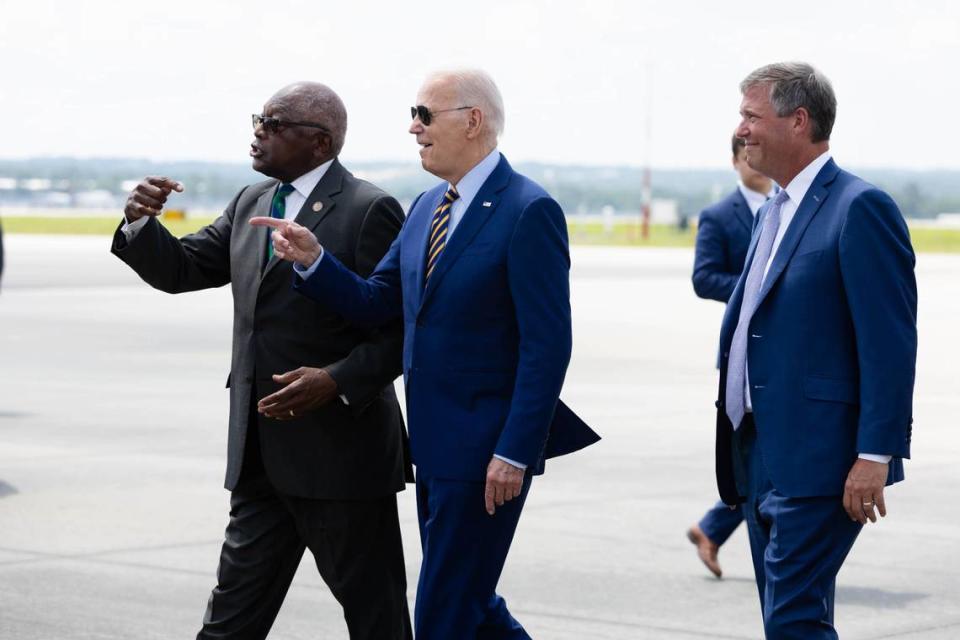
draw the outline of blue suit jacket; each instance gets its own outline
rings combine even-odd
[[[700,212],[697,230],[694,266],[692,280],[695,292],[699,297],[727,302],[731,295],[742,271],[750,241],[754,219],[749,207],[739,188],[722,200]]]
[[[572,336],[569,297],[569,254],[565,219],[560,207],[538,184],[516,174],[503,156],[462,217],[424,289],[425,250],[432,216],[446,189],[446,182],[420,195],[413,204],[402,231],[372,275],[364,281],[327,254],[310,277],[296,285],[303,293],[334,309],[353,322],[378,325],[402,315],[404,326],[403,366],[412,457],[419,472],[427,476],[465,480],[483,480],[493,453],[526,464],[532,473],[542,472],[544,458],[577,450],[600,439],[558,399],[571,353]]]
[[[912,400],[917,345],[915,259],[905,221],[889,195],[843,170],[830,160],[815,178],[785,234],[764,281],[759,305],[749,325],[748,360],[751,397],[759,446],[773,486],[783,495],[795,497],[842,495],[847,474],[859,453],[892,454],[889,483],[903,479],[902,458],[909,457],[912,419]],[[729,349],[740,312],[745,277],[740,279],[729,302],[721,331],[722,360],[717,419],[717,475],[721,498],[730,505],[741,500],[734,483],[730,450],[732,428],[723,405]],[[748,271],[768,206],[760,210],[744,273]]]

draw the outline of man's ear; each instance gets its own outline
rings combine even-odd
[[[473,107],[468,111],[467,126],[467,138],[471,140],[479,137],[481,131],[485,120],[483,112],[478,107]]]
[[[316,158],[323,158],[327,159],[331,157],[332,151],[332,137],[326,133],[320,132],[315,133],[314,151]]]
[[[794,113],[792,125],[796,134],[809,138],[809,128],[811,124],[809,113],[805,107],[798,107]]]

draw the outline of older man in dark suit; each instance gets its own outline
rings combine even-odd
[[[374,330],[360,328],[290,290],[291,265],[273,256],[266,231],[246,224],[253,215],[297,220],[348,268],[365,277],[370,274],[402,227],[403,212],[396,200],[371,184],[355,178],[337,161],[346,134],[346,111],[338,96],[324,84],[300,83],[281,89],[254,118],[253,168],[272,179],[242,188],[218,219],[196,233],[176,240],[156,219],[169,195],[183,186],[168,178],[145,178],[128,198],[124,221],[114,237],[113,252],[155,288],[172,293],[232,285],[234,304],[233,354],[230,378],[230,412],[226,488],[231,491],[231,508],[217,578],[198,639],[266,637],[306,547],[313,553],[319,572],[341,605],[352,640],[406,639],[411,636],[396,495],[406,485],[405,430],[391,382],[401,371],[401,332],[397,324]]]

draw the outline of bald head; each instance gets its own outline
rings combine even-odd
[[[345,107],[339,96],[329,87],[321,83],[304,81],[291,84],[279,90],[269,101],[277,106],[282,105],[291,119],[315,123],[323,125],[328,129],[331,140],[331,157],[338,156],[344,144],[347,126],[347,115]]]

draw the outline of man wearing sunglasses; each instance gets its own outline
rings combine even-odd
[[[347,114],[338,96],[323,84],[299,83],[281,90],[267,101],[262,114],[253,115],[252,168],[272,178],[243,188],[214,223],[178,241],[156,219],[170,193],[184,188],[169,178],[147,178],[134,189],[127,202],[124,222],[114,237],[113,252],[155,288],[172,293],[231,285],[234,299],[234,322],[226,488],[231,491],[230,512],[217,577],[198,638],[266,638],[306,547],[311,550],[320,574],[342,606],[351,640],[411,639],[404,565],[396,500],[408,474],[404,427],[392,382],[399,374],[402,336],[398,322],[371,329],[358,327],[290,290],[291,266],[273,254],[267,233],[246,223],[254,215],[296,220],[349,270],[368,276],[402,228],[403,212],[396,200],[372,184],[356,179],[336,160],[345,138]]]
[[[344,267],[330,250],[299,224],[262,218],[250,222],[276,228],[273,238],[276,254],[296,263],[296,288],[353,321],[376,325],[402,317],[405,328],[403,366],[412,454],[417,468],[417,501],[423,556],[417,592],[415,627],[418,640],[529,639],[495,591],[533,476],[544,472],[544,458],[576,451],[599,438],[558,399],[570,356],[572,342],[567,229],[561,207],[538,185],[514,171],[496,148],[505,116],[499,91],[487,74],[477,71],[434,73],[421,88],[409,132],[416,136],[423,167],[444,181],[415,199],[403,229],[371,277],[364,279]]]

